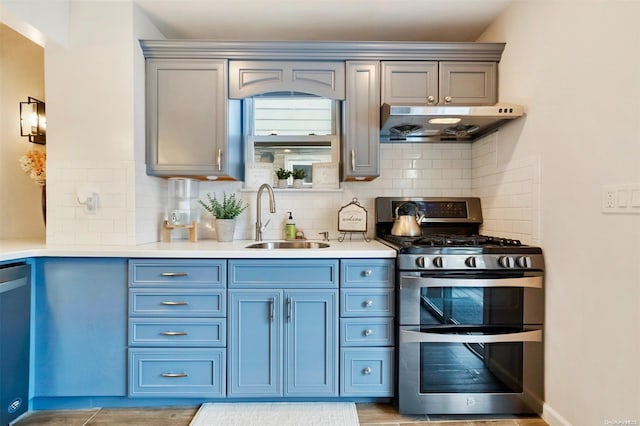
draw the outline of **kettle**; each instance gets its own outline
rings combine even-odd
[[[417,209],[417,205],[412,202],[407,202],[395,208],[395,219],[390,233],[395,236],[420,236],[421,234],[420,224],[424,216]],[[402,208],[402,214],[398,211]]]

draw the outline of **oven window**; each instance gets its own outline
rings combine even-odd
[[[425,287],[420,290],[420,325],[522,325],[524,308],[523,302],[524,289],[520,287],[494,287],[490,288],[474,287]]]
[[[451,343],[438,342],[434,343],[420,343],[420,393],[521,393],[523,388],[523,342],[518,342],[482,344],[478,343]]]

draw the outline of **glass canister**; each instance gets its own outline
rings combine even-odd
[[[168,193],[167,220],[170,225],[190,225],[194,221],[198,222],[200,209],[198,208],[197,201],[199,197],[199,181],[187,178],[168,178]]]

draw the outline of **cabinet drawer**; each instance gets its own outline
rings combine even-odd
[[[341,370],[342,374],[341,387],[341,396],[384,397],[393,396],[394,370],[394,348],[346,348],[341,350]]]
[[[394,312],[394,290],[390,288],[382,289],[345,289],[341,290],[341,297],[340,314],[344,317],[364,317],[387,316],[393,316]]]
[[[390,317],[385,318],[344,318],[340,320],[341,327],[340,340],[341,346],[394,346],[394,320]]]
[[[226,312],[226,303],[225,290],[182,289],[178,290],[156,289],[129,289],[129,315],[134,316],[184,317],[209,317],[224,316]]]
[[[354,259],[352,260],[341,260],[341,287],[394,287],[395,263],[394,259]]]
[[[171,346],[187,347],[191,346],[208,347],[226,347],[226,319],[222,318],[161,318],[157,319],[143,318],[129,318],[129,346],[160,346],[164,347]]]
[[[197,397],[205,397],[209,398],[225,396],[226,368],[226,362],[225,349],[208,349],[199,348],[173,349],[137,348],[129,350],[129,396],[134,397]]]
[[[257,288],[268,286],[267,288],[338,288],[338,261],[334,259],[293,260],[287,259],[243,260],[229,260],[229,288]]]
[[[142,286],[151,286],[178,285],[182,287],[196,286],[219,287],[224,287],[226,282],[226,261],[222,260],[196,259],[135,259],[129,261],[129,285],[133,287]]]

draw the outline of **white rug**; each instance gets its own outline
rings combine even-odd
[[[202,405],[191,422],[189,426],[300,426],[358,426],[359,424],[355,403],[337,403],[207,403]]]

